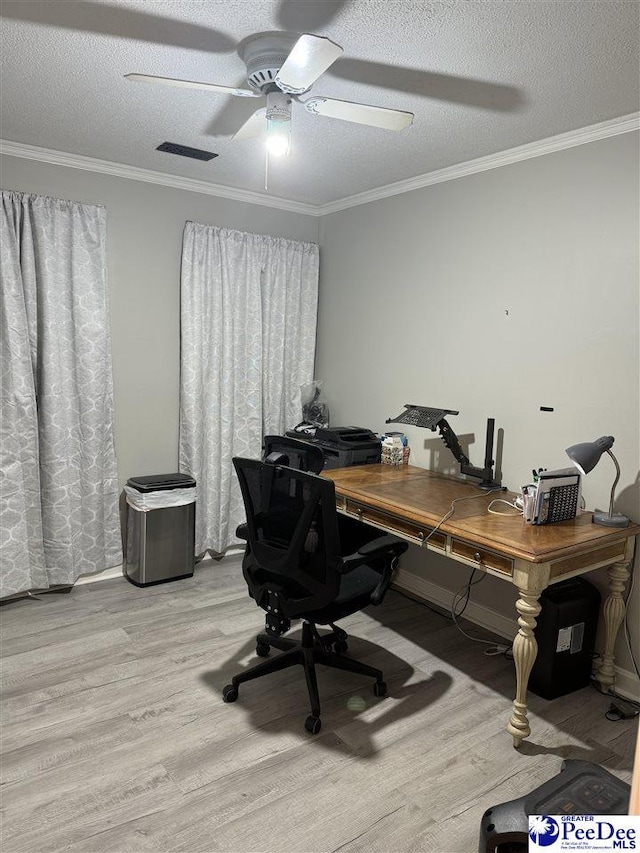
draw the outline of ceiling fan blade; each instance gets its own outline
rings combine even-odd
[[[412,123],[414,117],[412,113],[323,97],[314,97],[302,102],[307,110],[316,115],[320,115],[356,123],[397,131],[404,129]]]
[[[216,110],[209,118],[201,132],[206,136],[221,136],[230,139],[255,111],[264,105],[264,100],[258,101],[253,99],[229,97],[219,99],[220,105],[216,104]]]
[[[256,111],[240,128],[233,136],[231,140],[235,141],[242,140],[259,136],[266,131],[266,107]]]
[[[521,108],[526,99],[523,91],[513,86],[496,83],[490,81],[428,71],[418,68],[394,66],[388,64],[345,57],[328,73],[333,77],[433,99],[456,103],[489,110],[506,112],[515,111]]]
[[[70,2],[52,2],[48,0],[30,0],[26,3],[19,0],[2,0],[1,7],[2,17],[25,21],[78,32],[86,32],[155,44],[161,44],[210,53],[232,53],[236,46],[235,40],[225,33],[216,29],[182,20],[124,7],[121,3],[96,3],[89,0],[74,0]]]
[[[303,34],[297,41],[276,76],[275,82],[283,91],[294,94],[300,94],[307,91],[313,84],[336,60],[344,50],[328,38],[307,34]]]
[[[123,75],[129,80],[135,82],[157,83],[185,88],[207,90],[222,94],[229,94],[241,97],[262,97],[259,93],[254,92],[250,90],[210,83],[184,80],[175,78],[134,73]]]
[[[323,29],[341,12],[342,8],[348,4],[349,0],[322,0],[322,2],[309,2],[309,0],[281,0],[277,14],[278,28],[292,32],[317,31]]]

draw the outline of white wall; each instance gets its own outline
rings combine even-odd
[[[493,416],[501,433],[503,483],[513,490],[530,481],[532,467],[554,468],[569,465],[564,447],[611,433],[622,470],[617,507],[640,522],[640,396],[638,237],[638,133],[629,133],[338,212],[322,218],[320,236],[322,257],[316,377],[324,381],[334,425],[354,424],[383,432],[386,418],[402,412],[405,402],[460,410],[449,422],[468,448],[472,464],[482,464],[486,419]],[[455,591],[465,583],[468,572],[441,558],[411,548],[403,565]],[[456,462],[434,432],[407,427],[413,461],[421,466],[457,472]],[[583,482],[587,506],[607,507],[614,468],[607,456]],[[514,587],[490,578],[474,589],[474,600],[513,615]],[[640,595],[636,593],[630,609],[637,644]],[[621,640],[618,651],[624,667],[632,668]],[[555,408],[552,413],[540,412],[541,405]]]
[[[107,206],[107,243],[115,402],[115,437],[121,486],[130,476],[175,471],[178,465],[179,342],[179,292],[182,231],[187,220],[317,243],[319,221],[314,217],[106,175],[12,157],[1,158],[2,189],[41,194]]]

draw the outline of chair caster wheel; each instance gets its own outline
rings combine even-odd
[[[333,645],[333,651],[337,654],[343,654],[347,652],[348,648],[348,643],[343,640],[336,640]]]
[[[375,695],[379,697],[385,696],[387,693],[387,684],[383,681],[379,681],[374,683],[373,690]]]
[[[309,714],[305,721],[305,729],[312,734],[316,734],[320,731],[321,727],[321,722],[320,718]]]
[[[238,697],[238,690],[231,684],[224,686],[222,696],[224,703],[231,703],[236,701]]]
[[[257,642],[256,647],[256,655],[260,657],[265,657],[269,656],[270,648],[269,644],[262,642]]]

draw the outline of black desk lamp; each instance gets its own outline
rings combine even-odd
[[[593,514],[593,523],[614,527],[627,527],[629,523],[629,518],[613,511],[614,503],[615,489],[620,477],[620,468],[616,458],[610,449],[615,439],[611,436],[603,436],[591,442],[577,444],[566,449],[568,455],[581,474],[585,475],[595,468],[601,457],[605,452],[612,458],[616,469],[616,476],[611,491],[610,504],[608,513],[597,509]]]

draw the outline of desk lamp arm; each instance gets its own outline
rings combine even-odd
[[[612,517],[614,514],[614,506],[615,490],[617,485],[620,478],[620,469],[619,464],[616,458],[612,452],[608,448],[606,452],[612,459],[614,463],[616,471],[616,475],[611,489],[609,511],[609,517]]]

